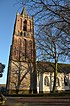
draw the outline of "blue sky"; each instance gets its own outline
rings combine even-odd
[[[8,61],[9,57],[10,47],[12,40],[13,30],[15,21],[16,13],[19,9],[20,12],[22,10],[22,6],[21,8],[19,3],[19,5],[15,3],[18,3],[16,1],[18,0],[0,0],[0,62],[4,64],[5,64],[5,68],[4,71],[3,76],[4,77],[0,78],[0,83],[6,83],[7,73]]]

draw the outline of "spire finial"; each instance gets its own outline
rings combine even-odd
[[[21,14],[21,15],[28,16],[26,9],[26,6],[24,6],[22,11]]]

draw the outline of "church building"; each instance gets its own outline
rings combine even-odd
[[[24,7],[21,13],[16,15],[16,18],[14,28],[12,42],[10,49],[9,61],[8,66],[7,80],[6,87],[7,91],[9,94],[14,93],[18,94],[23,93],[30,93],[39,92],[37,93],[44,92],[48,92],[52,91],[53,85],[54,75],[54,71],[52,67],[50,66],[48,62],[40,62],[42,61],[36,62],[36,49],[34,35],[34,21],[33,17],[29,17],[25,7]],[[70,65],[68,65],[58,64],[58,71],[56,89],[60,91],[65,90],[70,90]],[[54,64],[53,63],[49,63],[52,64],[54,67]]]
[[[55,64],[50,62],[38,61],[37,64],[37,89],[38,93],[48,93],[52,91],[53,90],[54,78],[54,70]],[[61,91],[70,90],[70,64],[63,64],[59,63],[57,64],[58,70],[58,72],[56,78],[56,91],[61,92]]]

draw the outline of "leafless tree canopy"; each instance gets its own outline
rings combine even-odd
[[[69,60],[70,54],[70,0],[19,0],[19,1],[22,5],[26,5],[28,9],[28,11],[30,14],[30,15],[34,16],[35,22],[35,33],[37,48],[37,56],[40,60],[44,60],[44,58],[46,62],[48,60],[50,61],[54,61],[55,63],[54,81],[54,88],[52,89],[55,89],[56,84],[57,68],[57,64],[59,61],[66,60],[68,58]]]
[[[53,60],[54,56],[55,49],[54,44],[56,47],[57,58],[58,57],[62,57],[62,60],[64,60],[65,55],[66,57],[66,58],[70,56],[70,29],[69,31],[70,27],[70,1],[68,0],[49,0],[51,1],[47,0],[18,0],[22,5],[26,5],[28,9],[28,11],[33,17],[34,15],[35,23],[35,33],[37,42],[37,46],[38,50],[40,50],[39,54],[38,52],[38,58],[40,54],[40,58],[46,56],[48,58],[52,58]],[[45,54],[44,55],[44,56],[41,55]],[[61,56],[62,55],[64,56]]]

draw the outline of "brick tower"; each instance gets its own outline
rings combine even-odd
[[[8,67],[7,82],[6,87],[8,91],[8,93],[13,93],[11,92],[19,93],[20,90],[21,92],[24,91],[24,92],[27,91],[32,91],[34,83],[33,85],[34,78],[33,80],[33,72],[35,72],[34,70],[35,64],[34,64],[36,57],[35,43],[34,36],[34,27],[33,23],[34,25],[33,16],[32,18],[28,16],[27,12],[25,7],[24,7],[21,13],[22,14],[17,14],[16,17],[14,28],[12,43],[10,50],[9,62]],[[35,82],[36,84],[36,81]]]

